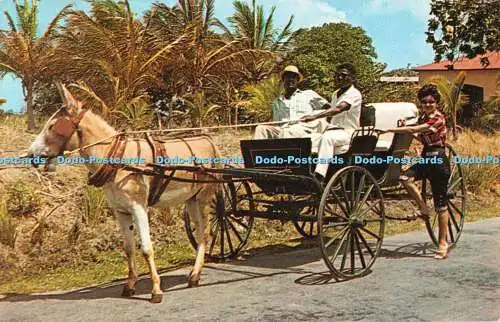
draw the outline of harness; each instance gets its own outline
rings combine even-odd
[[[156,204],[167,187],[174,177],[176,169],[171,170],[168,175],[164,174],[166,170],[156,163],[157,157],[168,157],[165,145],[166,142],[152,137],[149,132],[145,134],[147,142],[151,149],[153,158],[153,168],[156,175],[153,175],[148,192],[148,206],[152,206]],[[87,110],[83,108],[77,117],[63,118],[58,118],[54,124],[54,130],[56,134],[64,138],[64,142],[59,149],[64,150],[71,137],[76,132],[81,143],[82,137],[82,133],[79,125]],[[104,184],[113,179],[121,168],[127,168],[125,165],[104,163],[93,173],[89,173],[88,184],[97,187],[102,187]],[[123,157],[127,143],[127,134],[117,134],[113,139],[107,150],[106,157],[108,160],[114,158],[122,159]],[[197,163],[195,154],[192,148],[184,138],[179,136],[171,138],[179,139],[185,144],[194,159],[193,163],[200,169],[197,171],[193,171],[193,178],[191,181],[194,189],[199,174],[207,174],[203,165]],[[193,197],[197,196],[203,187],[200,187]],[[207,136],[210,142],[215,149],[212,140]]]

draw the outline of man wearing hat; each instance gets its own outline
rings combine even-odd
[[[331,121],[323,135],[312,137],[313,146],[318,139],[320,140],[319,145],[318,158],[323,159],[331,158],[334,155],[343,153],[347,151],[352,135],[360,126],[360,118],[362,102],[362,96],[359,90],[355,87],[356,79],[356,70],[354,65],[350,63],[341,63],[337,68],[335,74],[335,84],[339,89],[333,93],[332,98],[331,107],[323,112],[313,115],[308,115],[301,118],[300,121],[305,122],[315,121],[319,118],[331,118]],[[318,163],[315,170],[316,177],[322,182],[327,174],[329,163]]]
[[[285,90],[284,95],[276,100],[273,104],[272,109],[272,118],[273,122],[288,121],[297,121],[304,116],[314,114],[314,111],[324,109],[330,107],[329,102],[312,90],[298,90],[298,83],[304,78],[296,66],[290,65],[285,67],[281,75]],[[316,121],[310,122],[298,123],[291,125],[287,124],[283,126],[277,125],[260,125],[255,128],[254,139],[286,138],[297,137],[306,137],[310,134],[315,133],[322,133],[327,125],[326,119],[319,119]]]

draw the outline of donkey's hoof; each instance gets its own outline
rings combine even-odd
[[[163,298],[163,294],[152,294],[152,296],[150,302],[153,303],[158,304],[156,303],[161,303]]]
[[[130,297],[134,295],[135,293],[135,289],[129,288],[128,286],[124,286],[121,296],[126,297]]]
[[[197,279],[195,280],[191,278],[188,281],[188,287],[195,287],[199,286],[199,281],[201,280]]]

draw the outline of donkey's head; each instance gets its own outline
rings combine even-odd
[[[65,151],[76,147],[78,143],[79,123],[85,114],[86,110],[82,108],[82,103],[76,100],[72,94],[68,91],[64,85],[57,84],[63,102],[63,106],[51,116],[35,140],[29,148],[28,154],[31,156],[41,156],[47,158],[46,170],[51,171],[55,171],[55,158],[60,155]]]

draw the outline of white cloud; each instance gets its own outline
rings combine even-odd
[[[294,15],[293,29],[304,28],[320,25],[331,22],[346,22],[347,20],[345,12],[339,10],[332,6],[325,0],[258,0],[257,5],[264,5],[265,15],[268,15],[272,6],[276,6],[275,17],[275,26],[283,27],[288,21],[290,16]],[[216,16],[224,19],[233,13],[232,1],[228,0],[216,0]],[[247,4],[251,5],[251,0],[246,0]]]
[[[276,5],[276,11],[278,23],[285,23],[290,15],[294,14],[294,27],[297,28],[308,27],[322,25],[323,23],[338,22],[346,22],[347,20],[345,12],[339,10],[322,0],[275,0],[269,1],[264,2],[266,6]]]
[[[430,0],[370,0],[365,7],[365,11],[372,14],[396,13],[400,11],[406,11],[410,12],[414,15],[419,19],[423,20],[427,20],[429,15],[430,9]]]

